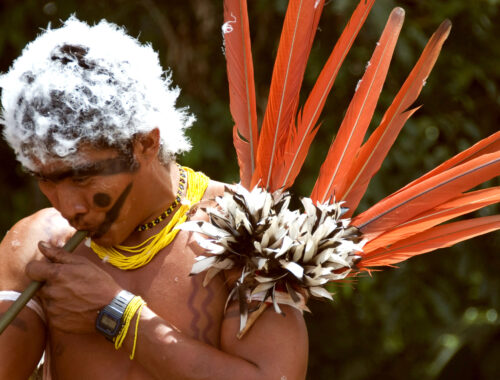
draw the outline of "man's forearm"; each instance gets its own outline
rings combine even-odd
[[[45,337],[44,326],[40,318],[31,309],[24,308],[0,336],[0,379],[8,379],[16,380],[27,379],[32,373],[39,361],[45,347]],[[0,316],[4,313],[11,304],[11,302],[0,302]]]

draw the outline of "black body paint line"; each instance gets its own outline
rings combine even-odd
[[[192,336],[198,340],[200,340],[200,330],[198,324],[201,318],[201,315],[198,309],[195,305],[195,301],[198,292],[200,288],[197,282],[194,277],[190,279],[194,285],[188,299],[187,306],[191,313],[192,317],[190,325],[191,333],[192,331]]]
[[[109,206],[111,203],[111,198],[108,194],[104,193],[95,193],[93,197],[93,201],[96,206],[104,208],[105,207]]]
[[[123,156],[118,156],[118,157],[90,163],[84,164],[80,166],[60,171],[57,171],[47,174],[32,172],[30,173],[38,179],[44,181],[58,182],[68,178],[73,178],[97,176],[97,175],[104,176],[117,174],[134,172],[139,168],[139,164],[134,158]]]
[[[109,230],[111,226],[118,217],[122,207],[125,201],[131,190],[133,184],[131,181],[120,195],[114,204],[111,208],[106,214],[105,219],[101,224],[96,232],[93,237],[98,238],[104,235]]]
[[[11,323],[10,325],[20,329],[21,330],[26,332],[28,330],[27,325],[27,323],[22,319],[18,317],[16,317]],[[0,313],[0,318],[2,318],[5,313]]]
[[[206,320],[206,325],[202,332],[203,341],[208,344],[215,345],[215,342],[212,341],[210,337],[210,333],[214,325],[214,321],[210,312],[209,307],[214,298],[214,292],[211,285],[205,288],[206,292],[206,296],[201,305],[202,313]]]

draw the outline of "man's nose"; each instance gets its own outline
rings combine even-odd
[[[57,187],[57,199],[58,205],[54,205],[59,211],[68,221],[73,222],[77,222],[80,217],[84,215],[89,211],[85,196],[81,189],[75,187],[69,184],[61,183]]]

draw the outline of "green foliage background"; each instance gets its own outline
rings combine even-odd
[[[310,358],[309,379],[500,379],[500,275],[500,236],[497,232],[401,264],[398,269],[389,269],[349,284],[334,286],[335,301],[331,303],[312,303],[312,315],[307,316],[310,334]],[[432,33],[443,19],[450,18],[454,26],[435,69],[417,103],[424,105],[407,124],[379,173],[372,182],[360,209],[366,208],[459,151],[499,130],[500,79],[499,0],[448,1],[414,0],[379,0],[375,5],[339,76],[322,117],[322,125],[294,192],[307,196],[314,183],[318,170],[391,9],[399,5],[407,11],[407,18],[375,117],[378,122]],[[198,119],[190,134],[195,149],[180,162],[204,171],[215,179],[234,183],[239,178],[233,146],[221,33],[222,1],[96,0],[1,0],[0,5],[0,71],[5,72],[26,43],[34,38],[50,22],[55,27],[72,13],[89,23],[104,18],[123,26],[143,42],[150,41],[159,52],[164,66],[172,68],[174,80],[183,90],[179,104],[189,106]],[[259,111],[262,116],[266,101],[271,72],[287,0],[248,0],[249,7]],[[11,151],[2,140],[0,144],[0,182],[0,235],[4,233],[14,222],[47,204],[32,180],[22,173]],[[308,92],[357,2],[353,0],[327,1],[305,78],[304,95]],[[482,211],[477,215],[499,213],[498,205]],[[488,185],[499,185],[498,177]]]

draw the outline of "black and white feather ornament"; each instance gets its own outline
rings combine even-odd
[[[276,312],[282,313],[279,304],[287,304],[302,310],[308,310],[304,302],[310,297],[333,299],[330,293],[325,287],[326,283],[344,279],[355,270],[364,244],[359,230],[350,224],[350,219],[341,219],[346,210],[341,202],[326,204],[314,204],[310,198],[302,198],[303,211],[289,209],[291,193],[278,191],[271,193],[257,187],[249,191],[239,184],[226,188],[223,195],[215,199],[216,205],[204,208],[210,221],[188,221],[178,228],[202,234],[196,236],[197,243],[206,250],[207,255],[199,256],[192,269],[192,274],[205,273],[204,286],[222,270],[236,269],[241,270],[241,274],[231,290],[227,300],[238,299],[240,306],[240,332],[247,326],[250,302],[272,303]]]

